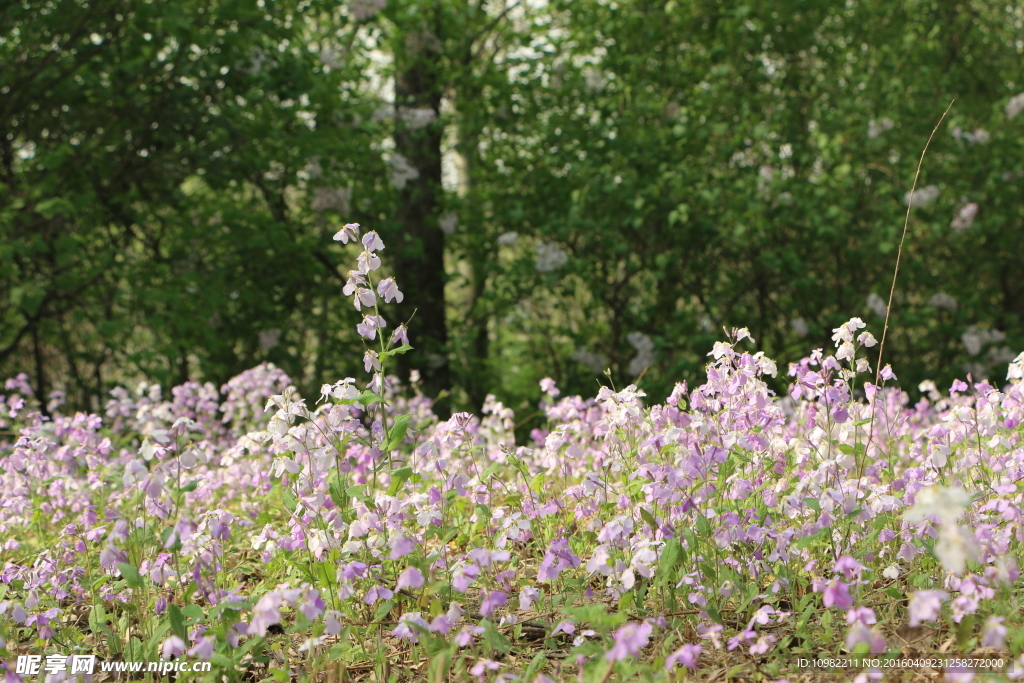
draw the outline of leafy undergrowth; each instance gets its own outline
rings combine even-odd
[[[271,364],[246,372],[222,387],[185,383],[165,399],[156,385],[115,391],[103,415],[42,415],[24,376],[8,381],[0,405],[0,533],[4,562],[0,585],[0,630],[7,680],[33,679],[15,672],[16,655],[94,654],[103,661],[211,661],[211,672],[175,675],[183,680],[448,681],[877,680],[970,679],[972,672],[949,663],[954,656],[1002,659],[1003,676],[1024,675],[1020,572],[1024,405],[1023,354],[1011,365],[1006,388],[958,381],[945,396],[923,384],[927,397],[912,406],[887,366],[872,383],[862,348],[875,343],[858,318],[837,328],[835,356],[817,351],[789,368],[789,395],[775,397],[761,378],[777,373],[774,361],[738,348],[753,342],[746,330],[735,330],[711,351],[706,384],[691,390],[681,383],[663,403],[646,406],[637,387],[603,388],[595,398],[563,397],[550,379],[541,383],[548,427],[534,432],[529,446],[515,446],[513,412],[491,399],[480,418],[464,413],[439,422],[428,398],[386,376],[388,360],[410,348],[401,325],[385,343],[380,305],[403,299],[393,278],[373,282],[383,244],[370,232],[346,292],[362,310],[369,386],[360,390],[352,379],[325,386],[317,405],[309,406]],[[862,659],[827,672],[824,660]],[[350,224],[337,239],[358,241],[358,227]]]

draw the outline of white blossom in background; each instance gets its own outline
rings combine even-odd
[[[794,318],[790,321],[790,325],[794,332],[800,337],[805,337],[809,332],[809,327],[806,321],[802,318]]]
[[[513,231],[504,233],[497,238],[497,243],[502,246],[513,246],[518,242],[519,234]]]
[[[456,213],[452,211],[445,211],[439,218],[439,226],[442,232],[446,235],[452,235],[458,227],[458,217]]]
[[[913,192],[906,192],[904,199],[904,204],[916,207],[922,207],[926,206],[935,200],[939,196],[940,191],[937,185],[929,185]]]
[[[961,231],[971,227],[978,211],[978,203],[969,203],[960,208],[957,214],[949,225],[956,230]]]
[[[281,334],[281,330],[276,328],[262,331],[258,335],[260,349],[269,350],[278,345]]]
[[[1013,119],[1024,110],[1024,93],[1021,93],[1008,101],[1005,107],[1005,114],[1008,119]]]
[[[392,105],[384,104],[375,109],[371,116],[373,121],[378,122],[389,120],[394,116],[394,109]]]
[[[431,108],[415,108],[399,107],[397,114],[397,118],[405,123],[408,128],[413,130],[425,127],[437,118],[436,112]]]
[[[255,75],[259,73],[267,59],[266,53],[260,47],[255,47],[252,52],[250,57],[250,61],[247,66],[239,68],[239,70],[250,75]]]
[[[302,170],[299,175],[305,179],[318,179],[324,173],[318,157],[313,157]]]
[[[535,266],[537,271],[541,273],[549,273],[559,269],[568,262],[568,254],[559,246],[551,243],[541,242],[536,246],[536,253]]]
[[[324,46],[319,52],[319,58],[323,66],[327,67],[329,69],[338,69],[343,63],[344,53],[330,46]]]
[[[942,308],[951,311],[955,311],[958,307],[958,302],[954,297],[942,291],[940,291],[931,296],[928,301],[929,305],[938,308]]]
[[[966,349],[970,355],[974,356],[979,354],[985,344],[999,342],[1006,338],[1004,333],[996,329],[984,329],[973,325],[968,327],[962,335],[961,339]]]
[[[336,210],[343,215],[349,212],[351,196],[352,192],[350,188],[339,187],[333,188],[329,188],[320,187],[314,189],[314,195],[312,205],[314,211],[321,212],[330,209]]]
[[[1014,350],[1006,345],[1001,347],[993,347],[988,350],[986,357],[990,364],[994,366],[1001,366],[1009,363],[1013,361],[1015,357]]]
[[[609,366],[608,358],[602,354],[590,351],[584,348],[577,348],[572,352],[571,359],[584,365],[590,369],[593,373],[601,373]]]
[[[885,300],[873,291],[867,298],[866,304],[869,310],[877,316],[883,318],[886,316],[887,310],[887,304]]]
[[[950,132],[954,138],[963,140],[972,145],[983,144],[989,141],[991,136],[986,130],[979,128],[972,132],[964,132],[960,127],[956,127]]]
[[[877,121],[873,119],[869,121],[868,128],[868,137],[871,139],[876,139],[884,132],[893,128],[894,122],[886,117]]]
[[[605,77],[603,73],[599,68],[591,66],[584,71],[584,75],[587,89],[592,92],[600,91],[604,88],[605,82]]]
[[[938,401],[942,398],[942,394],[938,391],[937,386],[933,380],[923,380],[918,386],[919,391],[928,395],[929,399],[936,403]]]
[[[652,339],[646,334],[639,332],[633,332],[627,335],[627,340],[636,350],[637,354],[630,362],[628,368],[628,372],[634,376],[638,375],[647,367],[653,364],[654,360],[654,344]]]
[[[388,163],[391,168],[390,181],[395,188],[400,190],[404,188],[408,181],[417,179],[420,175],[418,169],[411,165],[407,158],[399,153],[393,154]]]
[[[386,6],[386,0],[352,0],[349,4],[349,12],[353,19],[360,21],[371,17]]]

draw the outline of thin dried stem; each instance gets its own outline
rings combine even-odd
[[[955,99],[949,104],[930,134],[919,160],[909,198],[902,235],[899,245],[895,269],[889,296],[882,336],[879,347],[879,354],[876,369],[875,385],[878,386],[882,364],[882,359],[889,323],[890,315],[904,243],[908,228],[910,216],[913,204],[913,199],[925,155],[935,134],[954,103]]]

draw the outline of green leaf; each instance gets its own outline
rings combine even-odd
[[[384,450],[389,451],[398,448],[403,442],[407,433],[411,416],[407,414],[400,414],[395,416],[393,425],[389,431],[386,446]]]
[[[184,641],[188,640],[188,636],[182,612],[177,605],[171,603],[168,607],[168,612],[171,629],[173,633]]]
[[[408,466],[392,471],[390,484],[388,490],[388,495],[394,496],[409,479],[412,474],[412,468]]]
[[[328,488],[329,494],[332,500],[338,508],[343,510],[348,508],[350,500],[348,494],[342,486],[342,483],[339,479],[337,474],[334,474],[329,482]]]
[[[408,344],[404,344],[404,345],[382,352],[379,355],[381,359],[394,355],[401,355],[407,353],[408,351],[413,350],[412,346]]]
[[[659,559],[657,574],[660,582],[664,584],[669,578],[673,576],[675,567],[682,562],[685,552],[677,538],[672,538],[667,541]]]
[[[203,611],[201,607],[197,605],[191,604],[186,606],[181,610],[183,615],[192,619],[203,619]]]
[[[641,506],[639,510],[640,515],[645,522],[654,530],[658,530],[658,525],[653,515],[645,508]]]
[[[395,604],[394,600],[387,600],[377,607],[374,612],[373,621],[378,622],[383,620],[389,615]]]
[[[384,402],[383,398],[369,390],[365,390],[357,397],[356,401],[363,406],[368,407],[375,404]]]
[[[130,588],[137,589],[141,588],[144,585],[142,576],[138,572],[137,568],[130,564],[118,562],[117,566],[126,583]]]

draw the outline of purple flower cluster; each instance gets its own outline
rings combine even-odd
[[[172,389],[169,400],[155,384],[113,391],[104,415],[43,415],[23,375],[8,381],[0,398],[0,428],[17,436],[0,444],[0,544],[3,548],[0,650],[17,641],[80,642],[66,614],[83,610],[96,621],[132,613],[167,624],[159,654],[212,659],[254,639],[299,633],[308,656],[325,658],[333,645],[384,625],[399,647],[462,647],[472,658],[465,671],[483,681],[518,674],[491,655],[498,628],[509,638],[542,622],[546,643],[570,638],[579,655],[611,668],[624,660],[662,657],[666,669],[697,669],[718,651],[759,661],[780,647],[776,627],[796,628],[789,604],[815,605],[814,620],[846,614],[834,647],[884,653],[897,625],[979,623],[978,641],[997,649],[1010,641],[1017,620],[997,597],[1020,582],[1015,556],[1022,538],[1024,387],[1017,359],[1004,388],[970,379],[912,404],[884,368],[877,386],[863,352],[875,339],[856,318],[834,330],[835,354],[819,349],[789,367],[790,388],[777,398],[764,380],[778,371],[774,360],[736,348],[752,341],[748,330],[735,330],[710,351],[706,382],[693,389],[680,383],[663,404],[648,405],[639,387],[603,388],[595,398],[562,395],[553,379],[541,382],[547,425],[534,431],[527,446],[514,442],[514,411],[489,396],[480,417],[460,412],[441,422],[428,399],[385,374],[390,358],[409,344],[402,325],[385,341],[381,305],[403,302],[395,279],[381,276],[383,240],[349,223],[335,237],[362,247],[344,290],[362,316],[363,358],[371,378],[363,392],[352,377],[323,387],[318,405],[310,408],[282,371],[264,363],[219,388],[191,382]],[[651,619],[599,618],[642,602]],[[894,603],[880,624],[879,599]],[[670,609],[669,593],[688,609]]]

